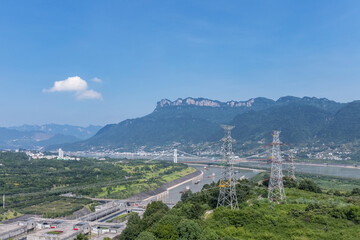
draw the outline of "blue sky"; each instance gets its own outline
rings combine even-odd
[[[204,97],[223,101],[247,99],[260,96],[276,99],[285,95],[323,97],[343,102],[359,99],[360,79],[360,1],[213,1],[209,0],[199,1],[192,0],[166,1],[47,1],[13,1],[0,1],[0,127],[25,124],[64,123],[80,125],[116,123],[127,118],[139,117],[149,113],[155,108],[156,102],[163,98],[174,100],[180,97]],[[66,85],[55,86],[55,81],[62,81],[79,77],[77,88],[71,89]]]

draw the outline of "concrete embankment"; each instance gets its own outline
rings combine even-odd
[[[248,170],[262,172],[266,172],[266,170],[252,168],[244,167],[240,167],[234,166],[233,168],[235,169]],[[209,166],[206,164],[188,164],[186,165],[193,166],[191,165],[196,166]],[[212,165],[212,167],[221,167],[223,166]]]
[[[156,198],[156,196],[164,194],[168,191],[178,186],[187,182],[192,181],[202,176],[203,172],[199,170],[185,176],[174,180],[164,184],[160,187],[152,191],[137,194],[126,200],[133,201],[147,201],[151,199]]]

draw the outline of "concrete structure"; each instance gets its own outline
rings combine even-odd
[[[25,236],[28,230],[27,226],[22,226],[17,224],[19,223],[14,223],[10,224],[0,224],[0,240],[14,239],[18,239],[21,237]]]
[[[58,159],[64,159],[64,153],[62,149],[60,148],[59,147],[58,154]]]
[[[95,225],[91,227],[91,231],[93,235],[94,234],[101,235],[110,233],[113,234],[117,234],[121,233],[123,226],[121,225],[114,225],[98,224],[100,225]]]
[[[90,225],[87,223],[80,223],[74,224],[71,222],[56,221],[53,223],[49,224],[50,228],[43,228],[36,231],[27,235],[27,240],[70,240],[75,239],[77,235],[81,233],[86,234],[90,233]],[[52,225],[55,228],[51,228]]]
[[[26,226],[28,231],[32,231],[31,230],[35,229],[36,225],[36,223],[34,219],[32,218],[28,218],[28,219],[21,221],[18,222],[18,225],[21,226]]]
[[[58,220],[56,221],[55,221],[51,223],[50,224],[50,228],[53,229],[59,228],[63,226],[65,223],[64,221]]]
[[[88,223],[84,222],[79,222],[81,223],[78,223],[74,225],[73,224],[73,229],[77,231],[83,231],[85,233],[89,233],[91,229],[90,230],[90,225]]]
[[[50,224],[52,224],[48,221],[42,221],[40,222],[36,222],[36,229],[50,229]]]
[[[99,210],[95,212],[79,218],[79,220],[84,221],[94,221],[104,217],[108,215],[117,211],[122,210],[126,208],[125,204],[121,202],[112,202],[113,206],[102,210]]]

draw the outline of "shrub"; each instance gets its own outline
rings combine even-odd
[[[299,183],[299,187],[298,188],[302,190],[318,193],[321,193],[322,192],[320,188],[320,187],[317,186],[316,183],[309,179],[305,179],[303,180]]]

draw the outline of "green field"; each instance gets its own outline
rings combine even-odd
[[[162,179],[165,182],[169,182],[179,178],[187,175],[192,173],[196,171],[196,169],[191,167],[187,167],[189,168],[186,168],[178,172],[175,172],[171,174],[162,176],[161,180]]]
[[[108,187],[103,187],[102,190],[96,197],[105,198],[123,199],[139,193],[153,190],[159,187],[165,183],[187,175],[196,171],[196,168],[188,167],[181,170],[167,174],[165,173],[173,168],[169,167],[160,170],[160,171],[148,173],[143,175],[142,179],[135,183],[130,184],[126,185],[119,185]]]
[[[40,215],[46,217],[63,217],[69,215],[70,215],[74,212],[83,208],[92,203],[93,203],[93,201],[89,199],[66,198],[60,198],[59,200],[51,201],[45,201],[38,204],[26,207],[20,210],[22,213],[27,214],[33,214]]]
[[[0,211],[0,221],[2,221],[10,219],[21,216],[22,214],[19,213],[15,211],[11,210],[4,210]]]
[[[123,199],[141,192],[153,190],[167,182],[186,175],[196,170],[183,164],[174,164],[169,161],[124,160],[114,159],[108,159],[104,161],[97,161],[96,159],[86,158],[76,161],[65,161],[53,159],[52,160],[44,159],[29,160],[25,153],[0,152],[0,162],[2,165],[0,169],[0,195],[6,194],[6,205],[9,212],[0,210],[0,219],[9,219],[14,217],[12,212],[17,212],[17,214],[36,214],[50,217],[54,217],[70,215],[81,208],[86,207],[92,210],[98,202],[87,199],[73,199],[60,197],[61,194],[71,192],[79,196],[97,198],[106,198]],[[2,205],[2,197],[0,203]]]

